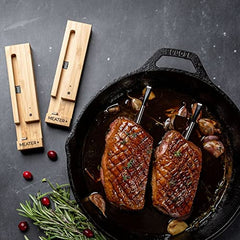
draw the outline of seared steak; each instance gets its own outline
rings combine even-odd
[[[153,139],[141,126],[135,123],[135,122],[123,117],[119,117],[110,124],[110,130],[106,137],[105,150],[102,157],[101,168],[101,178],[107,198],[110,202],[122,208],[132,210],[139,210],[144,207],[145,199],[145,193],[152,150]]]
[[[190,213],[191,209],[196,192],[199,180],[202,164],[202,154],[199,148],[191,142],[186,140],[179,132],[174,130],[166,132],[160,144],[156,149],[155,156],[155,160],[153,164],[152,181],[152,198],[153,204],[156,208],[164,213],[176,218],[185,219]]]

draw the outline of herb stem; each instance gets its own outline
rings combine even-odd
[[[78,205],[75,200],[70,200],[70,188],[69,184],[65,184],[61,185],[56,184],[56,188],[48,179],[43,179],[42,183],[43,182],[47,182],[52,189],[53,190],[43,194],[39,193],[35,196],[29,194],[30,201],[26,201],[25,204],[20,203],[20,208],[18,209],[19,215],[29,218],[33,220],[33,224],[36,225],[43,230],[47,238],[40,236],[39,237],[40,240],[50,240],[55,238],[69,240],[86,240],[87,238],[82,233],[84,229],[88,228],[95,233],[92,239],[101,240],[106,240],[106,237],[102,233],[98,232],[91,222],[87,218],[81,211]],[[53,209],[42,206],[41,202],[41,198],[47,195],[49,196],[53,204]],[[29,240],[27,236],[23,236],[27,240]]]

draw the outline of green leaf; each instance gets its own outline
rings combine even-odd
[[[44,178],[42,179],[42,183],[47,182],[47,180],[48,179]]]
[[[181,157],[182,153],[180,151],[176,151],[174,154],[174,156],[179,157]]]

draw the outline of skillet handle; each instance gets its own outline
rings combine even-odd
[[[194,53],[187,51],[178,49],[166,48],[161,48],[163,49],[159,49],[152,57],[148,59],[145,63],[140,69],[142,71],[155,71],[161,69],[156,64],[159,59],[164,56],[167,56],[181,58],[192,61],[191,62],[196,70],[196,72],[192,74],[196,76],[196,77],[203,78],[212,83],[207,74],[198,56]]]

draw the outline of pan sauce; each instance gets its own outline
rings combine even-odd
[[[222,199],[231,177],[232,169],[232,160],[228,158],[228,137],[225,135],[224,128],[220,137],[227,151],[217,159],[203,149],[195,128],[189,140],[193,142],[202,149],[203,156],[202,169],[197,192],[190,217],[186,221],[190,227],[187,229],[190,231],[206,221],[215,211]],[[105,136],[108,130],[110,123],[119,116],[125,116],[134,120],[137,113],[133,110],[126,94],[119,98],[117,102],[120,107],[120,111],[114,112],[107,112],[101,111],[93,122],[85,139],[83,151],[84,167],[93,175],[95,179],[99,179],[99,168],[105,144]],[[146,195],[146,203],[144,209],[136,212],[132,212],[121,210],[110,204],[106,200],[106,214],[109,219],[116,224],[129,231],[135,232],[156,233],[166,236],[168,223],[171,218],[160,212],[152,206],[151,197],[151,187],[150,185],[151,167],[150,165],[149,177]],[[141,124],[145,130],[151,134],[154,140],[154,149],[158,145],[166,131],[163,128],[158,122],[163,123],[167,117],[165,115],[165,110],[173,107],[180,106],[185,102],[190,112],[190,105],[198,101],[186,95],[167,89],[153,89],[156,98],[148,102],[142,119]],[[101,182],[95,182],[90,178],[88,174],[85,174],[85,178],[89,192],[98,192],[104,196],[104,191]],[[203,110],[203,117],[208,118],[212,118],[217,121],[219,120],[204,105]],[[129,93],[131,96],[138,97],[142,96],[140,92]],[[182,130],[182,122],[177,125],[177,130]],[[152,162],[154,159],[154,154],[152,154]]]

